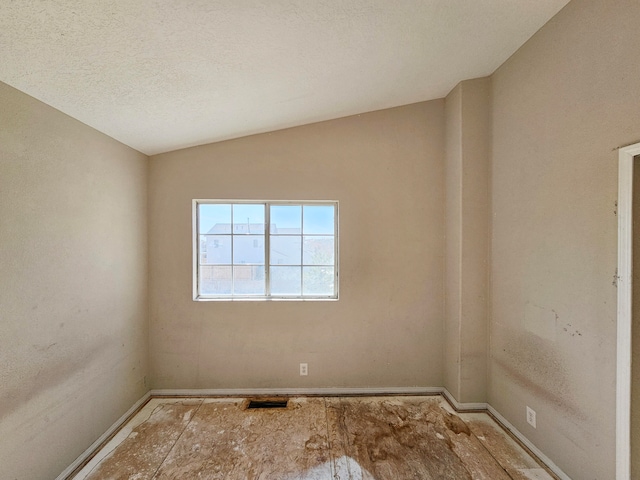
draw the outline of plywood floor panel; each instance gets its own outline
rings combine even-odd
[[[213,480],[476,480],[553,480],[544,468],[513,440],[486,414],[455,414],[442,397],[385,397],[292,397],[286,409],[247,409],[248,400],[240,398],[174,399],[154,399],[76,476],[74,480],[167,480],[190,479]]]
[[[194,414],[202,404],[202,400],[186,400],[182,402],[161,403],[154,408],[147,419],[134,428],[124,440],[112,450],[96,465],[91,467],[85,476],[76,476],[90,480],[112,480],[121,479],[150,480],[154,477]]]

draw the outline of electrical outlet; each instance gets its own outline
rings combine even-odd
[[[300,363],[300,376],[307,376],[308,374],[308,364],[306,363]]]
[[[528,423],[534,428],[536,428],[536,412],[528,406],[526,408],[526,418]]]

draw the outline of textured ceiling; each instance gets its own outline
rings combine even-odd
[[[567,0],[128,0],[3,0],[0,4],[0,80],[145,153],[149,154],[442,97],[461,80],[489,75],[566,4]]]

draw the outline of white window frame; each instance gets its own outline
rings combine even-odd
[[[303,200],[299,201],[285,200],[247,200],[225,199],[192,199],[193,271],[193,301],[336,301],[339,297],[339,202],[334,200]],[[265,295],[201,295],[199,283],[200,253],[199,210],[198,206],[204,204],[265,204],[265,212],[264,246],[265,250]],[[316,206],[334,206],[334,291],[333,295],[271,295],[270,290],[270,217],[270,206],[282,206],[280,205],[303,206],[311,205]],[[303,237],[305,233],[301,232],[300,236]]]

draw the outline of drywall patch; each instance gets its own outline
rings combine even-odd
[[[525,311],[523,319],[523,326],[525,330],[541,338],[555,342],[557,338],[558,316],[555,310],[546,308],[529,302],[525,303]]]

